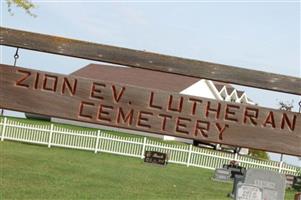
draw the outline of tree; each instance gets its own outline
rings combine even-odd
[[[28,0],[6,0],[8,8],[9,14],[10,12],[12,16],[13,15],[12,8],[13,5],[23,9],[30,15],[34,17],[36,17],[36,15],[31,12],[33,8],[37,7],[30,1]]]
[[[251,157],[267,160],[269,160],[269,154],[268,156],[267,152],[261,150],[249,149],[249,154],[247,155],[253,156]]]
[[[30,11],[37,6],[30,1],[28,0],[6,0],[8,8],[8,12],[12,15],[14,14],[12,11],[12,6],[15,6],[23,9],[30,15],[34,17],[35,17],[37,16]],[[0,114],[0,116],[3,116],[4,113],[4,109],[1,109]]]
[[[280,108],[278,109],[288,111],[292,111],[293,107],[294,109],[293,103],[294,105],[294,101],[292,99],[291,103],[287,102],[285,103],[282,101],[279,102],[279,103]],[[299,114],[301,111],[301,99],[299,102]],[[281,158],[280,158],[282,162],[283,157],[283,154],[281,154]],[[301,160],[301,157],[298,158]]]
[[[292,110],[294,106],[293,107],[294,102],[292,99],[291,103],[287,102],[285,103],[281,101],[279,103],[279,109],[282,110],[288,111],[292,111]]]

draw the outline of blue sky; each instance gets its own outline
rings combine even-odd
[[[38,7],[31,11],[38,16],[34,19],[22,10],[13,7],[13,17],[8,13],[5,1],[1,0],[1,26],[73,38],[124,47],[201,60],[288,75],[292,76],[301,77],[300,52],[300,1],[261,1],[244,1],[236,2],[232,1],[192,2],[167,2],[153,1],[141,2],[133,1],[129,2],[89,1],[33,1]],[[70,58],[24,50],[20,50],[20,58],[17,65],[31,68],[67,74],[91,62],[87,60]],[[294,111],[298,110],[297,103],[301,98],[297,96],[242,87],[238,87],[247,92],[248,96],[263,106],[277,108],[279,101],[289,102],[294,101]],[[1,47],[1,63],[12,64],[15,49],[7,47]],[[299,160],[286,156],[287,161],[301,166]],[[279,155],[272,155],[273,160]]]

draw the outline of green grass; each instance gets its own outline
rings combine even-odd
[[[0,143],[0,173],[1,171],[0,199],[191,199],[214,200],[231,200],[225,196],[231,191],[232,184],[226,183],[215,182],[211,180],[214,171],[198,168],[169,164],[165,167],[157,166],[143,163],[140,159],[102,153],[94,154],[91,152],[58,148],[49,148],[42,146],[25,144],[14,142],[5,141]],[[287,200],[293,199],[294,191],[288,191],[286,197]]]

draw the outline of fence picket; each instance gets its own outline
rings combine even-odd
[[[97,132],[93,131],[77,130],[55,126],[51,123],[50,125],[32,124],[11,119],[5,118],[0,118],[1,142],[5,139],[32,143],[45,144],[50,148],[52,146],[56,146],[79,149],[92,150],[96,153],[99,152],[106,152],[121,155],[138,157],[142,159],[144,158],[144,152],[147,150],[159,151],[167,153],[169,156],[169,161],[175,163],[184,164],[187,166],[192,166],[212,169],[220,167],[231,160],[237,160],[243,166],[247,168],[259,168],[270,169],[282,173],[286,173],[296,175],[299,168],[285,163],[281,163],[274,161],[265,161],[251,158],[244,156],[225,153],[203,148],[198,148],[191,145],[175,145],[169,144],[146,138],[148,137],[141,138],[116,136],[99,130]]]
[[[145,158],[144,157],[144,154],[146,146],[147,139],[148,138],[144,137],[142,147],[141,155],[141,159]]]
[[[1,141],[4,141],[5,133],[6,129],[5,131],[7,124],[7,119],[5,116],[2,129],[1,137]]]
[[[97,153],[98,149],[99,141],[100,134],[100,130],[98,130],[97,135],[96,141],[95,144],[96,142],[95,147],[94,153]]]
[[[188,168],[190,164],[191,155],[192,151],[192,144],[190,144],[189,147],[189,151],[187,160],[187,164],[186,164]]]
[[[48,147],[49,149],[51,146],[52,137],[54,126],[52,123],[50,129],[49,134]]]

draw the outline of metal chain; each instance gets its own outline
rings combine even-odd
[[[17,60],[19,57],[19,53],[18,55],[19,48],[17,48],[14,56],[14,68],[16,66]]]
[[[299,102],[299,113],[301,113],[301,99]]]
[[[14,68],[16,65],[17,61],[19,57],[18,50],[19,52],[19,48],[17,48],[15,53],[14,56]],[[0,114],[2,117],[4,114],[4,110],[2,107]]]

